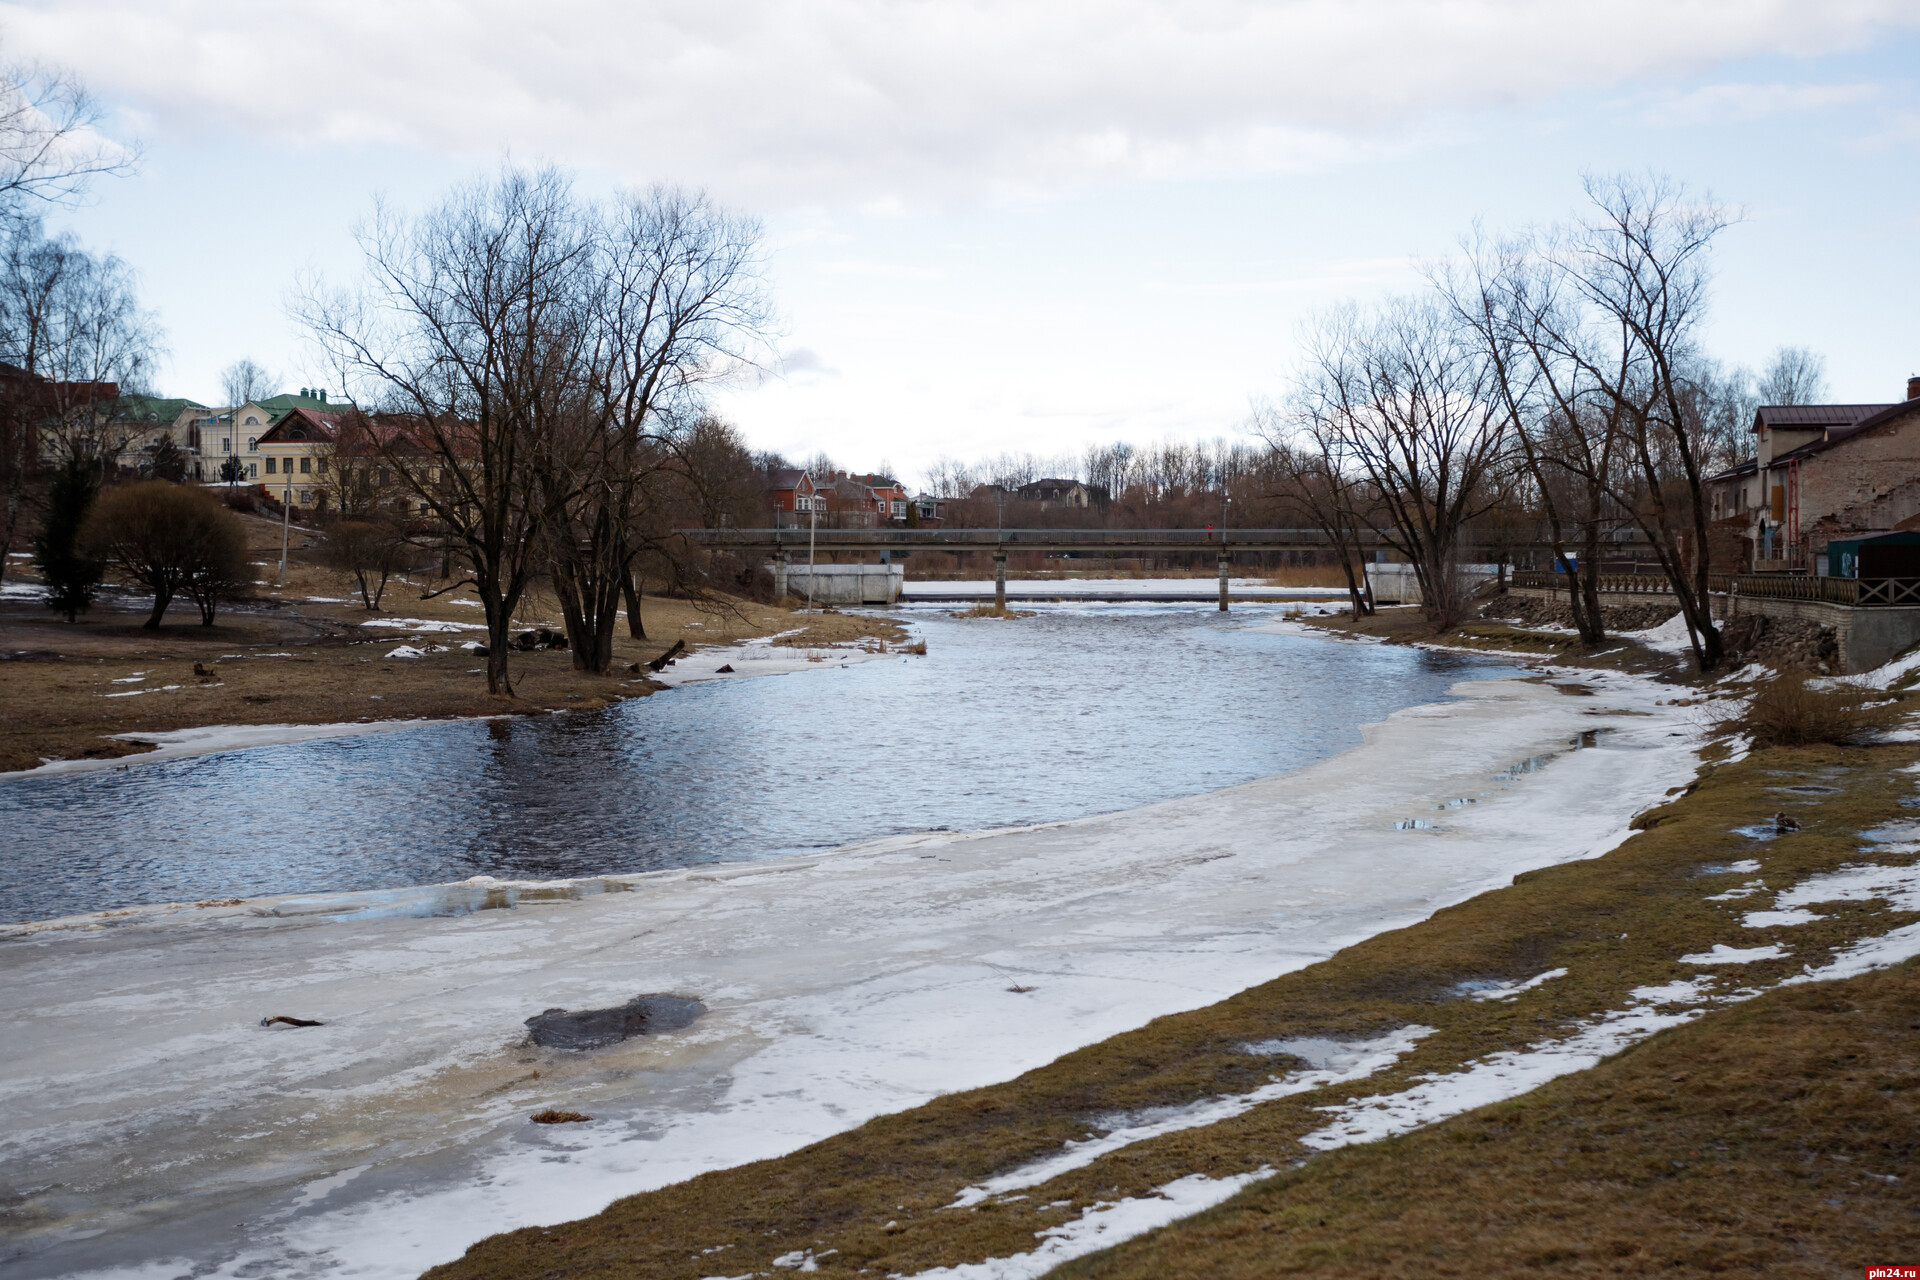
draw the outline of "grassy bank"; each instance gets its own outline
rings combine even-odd
[[[1218,1209],[1073,1266],[1097,1275],[1359,1274],[1390,1262],[1470,1273],[1611,1269],[1688,1273],[1722,1265],[1821,1275],[1897,1244],[1920,1207],[1898,1162],[1915,1140],[1911,967],[1842,984],[1816,983],[1736,1004],[1735,991],[1767,989],[1853,943],[1920,919],[1877,900],[1826,904],[1810,922],[1747,930],[1741,916],[1806,878],[1866,859],[1859,833],[1909,816],[1916,746],[1771,748],[1709,769],[1608,856],[1525,874],[1514,883],[1204,1009],[1160,1019],[997,1086],[944,1097],[793,1153],[630,1198],[579,1222],[494,1236],[434,1277],[694,1277],[767,1273],[808,1261],[821,1272],[905,1274],[1027,1253],[1098,1205],[1154,1202],[1158,1189],[1183,1179],[1280,1171]],[[1624,1009],[1674,1012],[1674,1002],[1641,993],[1700,978],[1700,1016],[1590,1070],[1408,1136],[1327,1153],[1305,1142],[1354,1096],[1391,1097],[1506,1054],[1560,1042]],[[1240,1096],[1309,1065],[1275,1040],[1361,1041],[1426,1028],[1408,1052],[1362,1081],[1307,1088],[1208,1123],[1152,1136],[997,1195],[963,1192],[1076,1142],[1207,1100]],[[1782,954],[1744,964],[1696,966],[1681,957],[1773,942]],[[1565,973],[1496,1000],[1472,997],[1557,970]],[[1800,828],[1772,839],[1753,833],[1783,810]]]
[[[189,602],[178,602],[157,632],[141,629],[150,606],[128,592],[107,590],[91,610],[70,625],[29,593],[0,598],[0,772],[33,768],[50,759],[116,758],[152,748],[111,735],[158,732],[209,725],[302,724],[512,714],[598,707],[659,688],[637,665],[652,661],[681,639],[690,647],[769,635],[802,647],[900,643],[906,631],[889,620],[856,615],[795,613],[785,608],[731,600],[704,603],[648,596],[641,607],[648,638],[630,639],[623,620],[615,641],[613,671],[604,676],[575,671],[567,651],[514,652],[510,661],[516,697],[489,696],[481,662],[459,644],[483,638],[482,612],[469,591],[421,599],[431,584],[400,581],[389,584],[379,612],[367,612],[347,579],[311,563],[303,551],[291,560],[284,585],[278,583],[279,527],[248,517],[250,552],[260,577],[255,597],[221,610],[215,626],[202,627]],[[524,627],[560,627],[557,604],[537,590],[526,598],[515,622]],[[10,586],[31,583],[16,560],[6,576]],[[404,644],[424,656],[389,657]]]

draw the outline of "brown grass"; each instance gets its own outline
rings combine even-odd
[[[533,1123],[547,1125],[556,1124],[590,1122],[594,1117],[575,1111],[548,1108],[533,1114],[530,1118]]]
[[[1091,1280],[1245,1280],[1304,1272],[1334,1280],[1384,1276],[1703,1276],[1736,1273],[1814,1278],[1858,1274],[1867,1263],[1912,1263],[1920,1198],[1909,1182],[1920,1142],[1919,966],[1909,965],[1848,982],[1786,989],[1653,1039],[1586,1073],[1392,1142],[1327,1155],[1256,1188],[1220,1209],[1054,1273]]]
[[[984,604],[962,611],[952,611],[949,616],[961,619],[1018,619],[1036,616],[1036,612],[1032,610],[1023,610],[988,604]]]
[[[1338,565],[1279,568],[1266,573],[1263,578],[1267,584],[1280,587],[1328,587],[1346,589],[1349,583],[1344,572]]]
[[[1743,714],[1715,725],[1716,733],[1751,733],[1755,746],[1858,745],[1897,725],[1903,713],[1901,707],[1881,692],[1844,684],[1815,687],[1804,672],[1789,671],[1758,684]]]
[[[1700,872],[1703,864],[1755,857],[1771,891],[1861,858],[1856,832],[1906,814],[1914,745],[1764,750],[1716,769],[1640,824],[1644,829],[1608,856],[1547,869],[1207,1008],[1163,1018],[997,1086],[942,1097],[791,1154],[626,1199],[587,1220],[494,1236],[433,1277],[702,1277],[701,1250],[730,1244],[728,1274],[768,1269],[774,1256],[809,1247],[823,1273],[905,1274],[1029,1251],[1044,1228],[1195,1172],[1218,1176],[1304,1160],[1300,1139],[1359,1087],[1345,1085],[1269,1102],[1229,1121],[1136,1144],[1014,1197],[949,1210],[960,1189],[1087,1135],[1095,1117],[1252,1090],[1288,1064],[1247,1054],[1245,1043],[1293,1035],[1364,1037],[1416,1022],[1437,1029],[1397,1065],[1366,1081],[1366,1092],[1396,1092],[1418,1077],[1567,1033],[1576,1024],[1630,1003],[1632,989],[1699,974],[1677,958],[1727,940],[1780,941],[1791,954],[1726,975],[1727,984],[1773,983],[1851,940],[1914,921],[1870,903],[1825,905],[1822,919],[1792,928],[1741,930],[1750,901],[1711,901],[1737,880]],[[1911,1070],[1889,1030],[1913,1021],[1911,973],[1806,989],[1711,1013],[1686,1031],[1663,1033],[1599,1069],[1410,1138],[1314,1159],[1213,1214],[1088,1264],[1129,1276],[1273,1275],[1320,1268],[1355,1276],[1384,1258],[1412,1275],[1443,1267],[1493,1275],[1607,1266],[1705,1271],[1723,1245],[1740,1270],[1811,1274],[1911,1238],[1915,1183],[1885,1184],[1919,1137]],[[1556,966],[1571,972],[1506,1002],[1457,999],[1462,981],[1527,978]],[[1734,832],[1786,804],[1803,829],[1760,845]],[[1782,794],[1797,779],[1837,786],[1834,792]],[[1491,1244],[1477,1261],[1470,1246],[1484,1233]]]

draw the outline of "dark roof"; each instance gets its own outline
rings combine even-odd
[[[1850,425],[1896,405],[1876,404],[1799,405],[1764,405],[1757,408],[1752,430],[1757,433],[1762,426],[1795,430],[1811,430]]]
[[[1757,458],[1747,460],[1706,478],[1708,483],[1731,479],[1744,475],[1750,475],[1756,472],[1758,468]]]
[[[257,439],[259,445],[288,443],[304,440],[331,442],[337,437],[341,414],[324,412],[306,408],[295,408],[282,415]]]
[[[804,469],[787,468],[768,470],[766,487],[770,489],[793,489],[799,487],[801,481],[808,476]]]
[[[1920,400],[1912,400],[1880,407],[1878,411],[1857,420],[1846,426],[1829,428],[1822,438],[1811,441],[1773,459],[1774,463],[1801,459],[1823,451],[1911,413],[1920,412]]]

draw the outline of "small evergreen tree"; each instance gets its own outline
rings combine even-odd
[[[163,435],[149,447],[148,472],[152,478],[177,483],[185,481],[188,464],[186,456],[169,435]]]
[[[86,553],[79,534],[99,489],[93,464],[71,459],[54,477],[50,485],[46,520],[33,545],[34,564],[47,585],[46,603],[73,623],[78,613],[89,609],[104,569],[102,561]]]
[[[230,454],[225,459],[221,467],[220,478],[229,485],[235,485],[245,478],[244,465],[239,456]]]

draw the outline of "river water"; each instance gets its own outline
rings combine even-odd
[[[1359,743],[1358,727],[1406,706],[1443,699],[1453,681],[1505,670],[1504,663],[1395,646],[1350,644],[1253,629],[1279,610],[1249,606],[1225,618],[1210,607],[1057,605],[1017,622],[956,619],[935,606],[901,609],[930,652],[766,678],[689,685],[596,712],[517,719],[503,742],[484,723],[452,722],[408,731],[257,748],[106,771],[0,781],[0,920],[20,921],[149,903],[443,883],[478,875],[547,879],[789,855],[930,828],[968,830],[1051,821],[1123,809],[1290,771]]]

